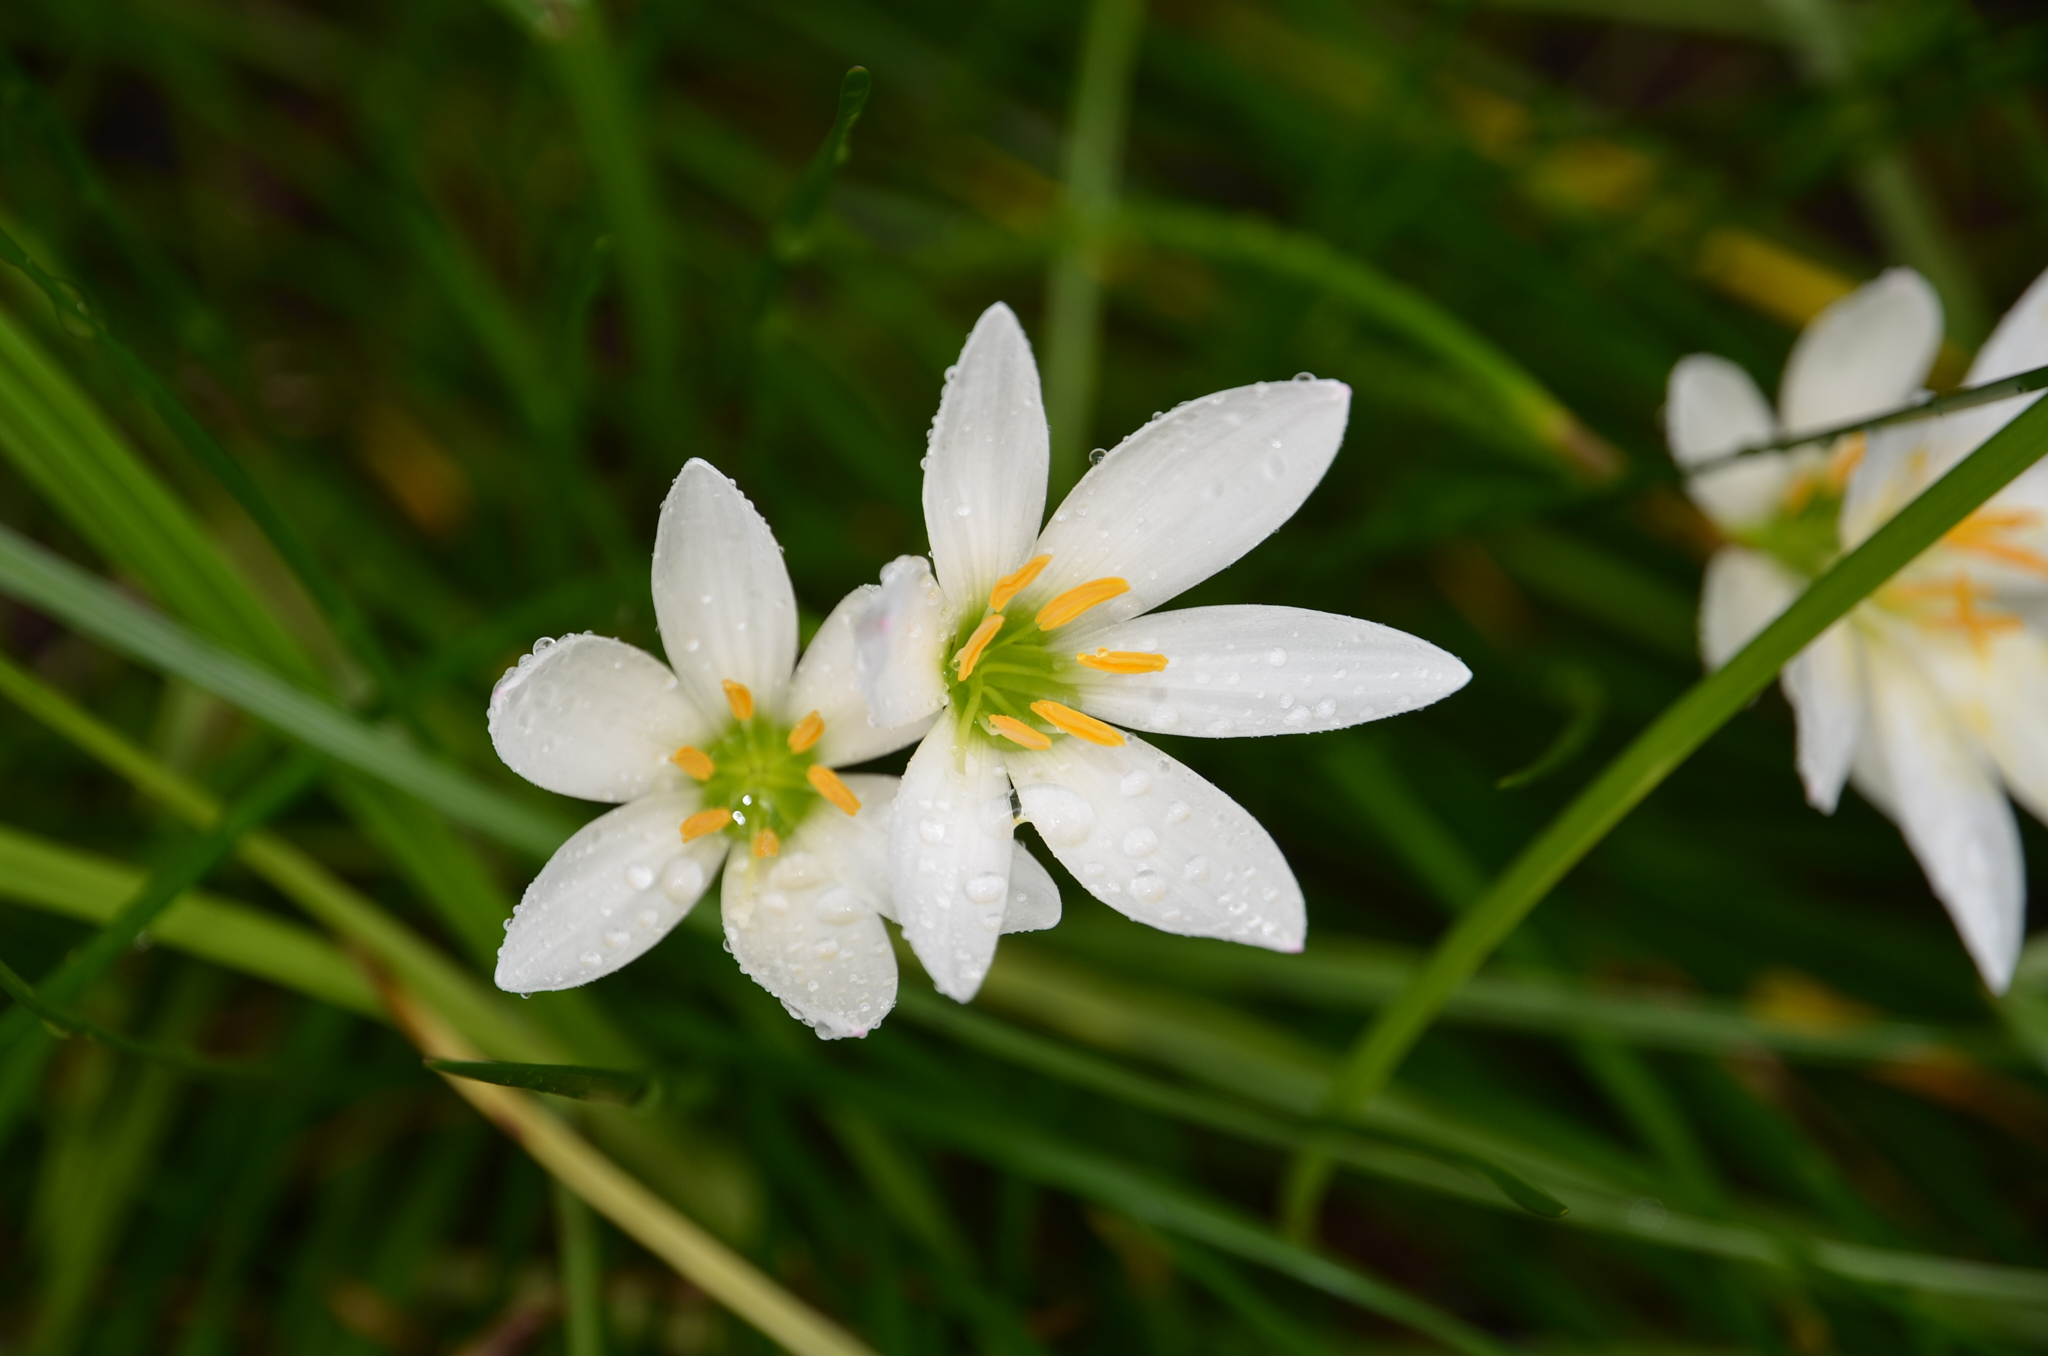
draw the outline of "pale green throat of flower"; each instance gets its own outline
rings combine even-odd
[[[683,821],[680,832],[685,843],[717,831],[749,844],[754,857],[777,856],[782,842],[823,799],[850,816],[859,812],[861,802],[833,771],[817,762],[813,750],[825,727],[816,710],[787,727],[758,712],[749,688],[728,679],[722,684],[734,720],[706,750],[686,745],[675,750],[670,760],[703,786],[706,806]]]
[[[1099,649],[1091,653],[1070,653],[1052,634],[1095,606],[1128,591],[1128,582],[1115,576],[1093,580],[1060,593],[1028,616],[1009,616],[1004,610],[1038,578],[1052,558],[1041,554],[998,581],[991,591],[985,613],[962,623],[941,663],[953,710],[963,727],[1033,750],[1048,749],[1054,736],[1067,735],[1110,748],[1125,743],[1122,733],[1070,705],[1077,692],[1071,679],[1083,668],[1119,675],[1158,672],[1169,664],[1165,655]]]

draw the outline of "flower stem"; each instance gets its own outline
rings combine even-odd
[[[1351,1116],[1385,1089],[1405,1056],[1454,994],[1564,875],[1698,747],[1741,709],[1812,640],[2048,452],[2048,401],[2037,402],[1988,440],[1819,579],[1724,667],[1697,682],[1612,762],[1497,879],[1484,897],[1462,916],[1396,997],[1355,1043],[1326,1096],[1322,1114],[1331,1119]],[[1296,1157],[1282,1190],[1282,1212],[1287,1231],[1300,1238],[1309,1234],[1332,1169],[1329,1154],[1311,1148]]]

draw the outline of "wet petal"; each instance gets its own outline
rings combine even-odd
[[[998,302],[981,315],[948,379],[930,435],[922,497],[933,561],[940,584],[961,607],[979,606],[997,580],[1023,562],[1041,524],[1047,483],[1049,435],[1037,371],[1028,340],[1010,307]]]
[[[573,988],[611,973],[643,954],[680,921],[706,889],[731,841],[723,835],[711,835],[686,846],[680,841],[679,824],[701,804],[693,788],[649,795],[601,815],[565,842],[527,889],[513,916],[498,957],[496,984],[505,991],[525,993]]]
[[[2024,869],[2016,823],[1996,772],[1905,654],[1872,659],[1869,677],[1871,704],[1870,777],[1946,908],[1987,984],[1999,993],[2009,985],[2022,940],[2024,909]]]
[[[1096,897],[1135,920],[1173,933],[1229,939],[1281,951],[1300,950],[1307,923],[1303,896],[1281,852],[1260,824],[1216,786],[1160,751],[1133,737],[1122,747],[1100,747],[1065,738],[1046,751],[1005,753],[1025,815],[1061,863]]]
[[[1803,588],[1801,582],[1767,555],[1741,547],[1726,547],[1709,560],[1703,579],[1699,618],[1699,629],[1702,657],[1708,669],[1718,669],[1788,607]]]
[[[567,636],[526,658],[500,678],[489,701],[488,726],[493,745],[507,766],[534,784],[561,794],[602,801],[623,802],[678,783],[682,776],[668,758],[678,747],[703,741],[718,725],[685,698],[674,675],[659,660],[624,642],[587,633]]]
[[[1787,360],[1780,393],[1780,421],[1788,435],[1814,432],[1904,406],[1921,390],[1942,338],[1943,318],[1939,299],[1930,285],[1912,269],[1894,268],[1827,307],[1805,328]]]
[[[1088,581],[1111,576],[1127,580],[1131,590],[1085,613],[1090,624],[1106,624],[1150,610],[1234,562],[1290,518],[1321,479],[1339,447],[1348,414],[1350,391],[1342,382],[1326,381],[1272,382],[1220,392],[1181,405],[1131,435],[1088,472],[1052,517],[1031,554],[1051,554],[1051,563],[1025,596],[1032,607]]]
[[[824,722],[824,731],[813,748],[817,760],[829,768],[864,762],[916,742],[930,725],[930,715],[906,726],[883,728],[872,723],[869,703],[859,681],[857,621],[882,593],[879,587],[868,584],[849,593],[823,622],[798,664],[782,704],[783,719],[792,724],[815,710]]]
[[[1750,446],[1770,441],[1775,431],[1775,421],[1767,401],[1748,372],[1735,363],[1713,354],[1692,354],[1678,361],[1669,376],[1664,413],[1667,439],[1675,461],[1683,468]]]
[[[677,477],[662,508],[653,559],[652,597],[669,662],[698,706],[707,711],[720,711],[727,704],[721,684],[728,679],[748,687],[757,701],[774,702],[788,681],[797,654],[796,604],[781,552],[766,522],[729,479],[701,459],[692,459]]]
[[[908,940],[940,992],[963,1002],[971,999],[988,971],[1004,916],[1012,864],[1012,814],[1003,758],[986,739],[971,736],[955,743],[956,724],[945,720],[927,735],[905,769],[890,827],[890,877],[896,915]]]
[[[888,863],[888,832],[899,784],[898,777],[872,774],[844,774],[842,779],[862,804],[857,816],[848,816],[831,806],[816,807],[801,826],[810,850],[830,859],[837,879],[885,918],[894,919]]]
[[[1866,713],[1863,642],[1851,621],[1836,622],[1789,663],[1782,673],[1782,686],[1797,716],[1797,764],[1810,805],[1833,814],[1851,770],[1863,732]]]
[[[872,721],[882,728],[900,727],[926,718],[946,704],[947,692],[942,673],[943,651],[952,631],[946,598],[922,557],[904,556],[884,567],[878,592],[869,597],[854,622],[859,687],[867,700]]]
[[[793,832],[780,855],[769,860],[734,851],[727,860],[721,899],[721,919],[726,943],[742,971],[782,1002],[786,1010],[827,1039],[865,1036],[894,1006],[897,984],[896,960],[880,915],[839,873],[842,858],[808,831],[823,820],[814,814]]]
[[[1430,643],[1377,623],[1301,609],[1243,605],[1189,609],[1148,615],[1076,638],[1076,652],[1146,653],[1166,656],[1166,668],[1153,673],[1111,673],[1082,668],[1076,681],[1079,706],[1089,714],[1123,727],[1156,732],[1220,737],[1269,735],[1335,729],[1419,708],[1463,687],[1471,674],[1459,660]]]
[[[1004,909],[1001,932],[1005,934],[1045,930],[1057,925],[1061,917],[1061,898],[1056,882],[1021,843],[1015,843],[1013,852],[1009,883],[1009,896]]]

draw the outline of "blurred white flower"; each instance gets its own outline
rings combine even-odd
[[[1440,648],[1373,622],[1283,607],[1235,606],[1146,614],[1237,559],[1288,520],[1323,476],[1344,434],[1350,391],[1340,382],[1300,379],[1217,392],[1156,418],[1099,461],[1042,529],[1049,440],[1033,356],[1014,314],[1000,303],[983,314],[951,372],[931,431],[923,496],[933,564],[912,556],[893,562],[859,624],[861,679],[878,722],[903,725],[948,708],[908,763],[889,834],[891,887],[905,935],[942,992],[965,1002],[985,978],[1014,884],[1016,810],[1091,893],[1132,918],[1167,931],[1298,951],[1307,928],[1302,895],[1280,851],[1256,820],[1198,774],[1120,729],[1220,737],[1326,731],[1420,707],[1464,686],[1469,670]]]
[[[2025,929],[2024,864],[2008,791],[2039,818],[2048,817],[2048,469],[2037,464],[1787,664],[1781,680],[1798,718],[1798,765],[1810,803],[1831,813],[1848,781],[1899,825],[1989,986],[2002,993],[2010,981]],[[1731,540],[1708,564],[1700,610],[1701,647],[1709,667],[1720,666],[1783,610],[1814,578],[2038,397],[2029,394],[1964,412],[1705,467],[1688,482],[1691,495]],[[1942,338],[1942,311],[1932,288],[1910,270],[1893,270],[1822,311],[1799,338],[1786,367],[1776,419],[1747,373],[1718,356],[1690,355],[1673,368],[1666,411],[1668,441],[1680,466],[1695,467],[1734,450],[1849,423],[1916,400]],[[2048,273],[2009,312],[1970,368],[1964,384],[1977,385],[2048,364]]]
[[[878,730],[856,684],[852,620],[875,588],[856,590],[835,609],[797,663],[797,609],[781,553],[767,524],[728,479],[699,459],[681,471],[661,511],[651,589],[669,666],[631,645],[586,633],[542,642],[497,684],[489,708],[490,737],[507,766],[536,784],[562,794],[624,804],[587,825],[560,848],[529,887],[509,924],[495,977],[500,988],[521,993],[574,987],[610,973],[644,953],[687,913],[723,865],[722,918],[727,945],[743,970],[825,1037],[863,1036],[892,1008],[897,965],[880,918],[890,916],[886,836],[896,779],[833,773],[913,742],[929,722]]]

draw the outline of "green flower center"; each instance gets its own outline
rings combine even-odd
[[[1072,654],[1064,651],[1028,616],[992,612],[965,620],[942,653],[941,664],[953,710],[961,722],[992,734],[988,718],[999,715],[1050,735],[1055,729],[1031,709],[1034,702],[1051,701],[1070,706],[1077,693],[1071,679],[1079,668]],[[1000,627],[979,647],[970,666],[959,661],[971,651],[978,630],[992,620]],[[964,666],[969,674],[963,679],[959,673]]]
[[[742,842],[753,843],[764,828],[784,841],[822,799],[809,778],[817,757],[808,746],[801,752],[790,749],[792,728],[759,713],[745,720],[734,720],[718,740],[703,751],[714,765],[710,776],[702,780],[705,810],[729,810],[732,819],[721,831]]]
[[[1778,513],[1763,523],[1738,535],[1738,541],[1769,555],[1803,578],[1814,578],[1825,572],[1841,554],[1839,523],[1844,494],[1825,477],[1816,475],[1798,480]]]

